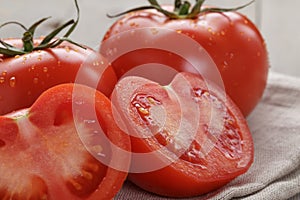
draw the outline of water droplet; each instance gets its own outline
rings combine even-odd
[[[7,71],[3,71],[2,74],[2,76],[6,76],[7,75]]]
[[[94,61],[93,64],[93,66],[99,66],[99,62],[98,61]]]
[[[61,65],[61,61],[58,61],[57,64],[59,67]]]
[[[3,84],[5,81],[5,77],[2,77],[1,75],[0,80],[0,84]]]
[[[10,87],[15,87],[16,83],[16,78],[15,77],[11,77],[9,80],[9,83]]]
[[[261,56],[261,52],[257,52],[257,56],[260,57]]]
[[[178,30],[175,32],[179,33],[182,33],[182,30]]]
[[[43,72],[46,73],[48,72],[48,68],[47,67],[43,67]]]
[[[225,31],[221,31],[221,35],[224,36],[225,35]]]
[[[36,76],[33,80],[34,85],[35,84],[38,84],[39,80]]]
[[[42,56],[40,54],[37,59],[39,60],[37,61],[41,61],[42,60]]]
[[[226,61],[224,61],[222,67],[223,70],[226,70],[228,67],[228,62]]]
[[[20,55],[16,55],[15,58],[20,58]]]
[[[244,23],[247,24],[250,22],[248,20],[244,20]]]

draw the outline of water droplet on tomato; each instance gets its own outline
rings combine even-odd
[[[7,75],[7,71],[3,71],[2,74],[2,76],[6,76]]]
[[[261,52],[257,52],[257,56],[260,57],[261,56]]]
[[[5,77],[2,77],[1,75],[0,80],[0,84],[3,84],[5,81]]]
[[[94,61],[93,63],[93,67],[94,65],[95,67],[100,65],[101,64],[97,61]]]
[[[249,23],[248,20],[244,20],[244,23],[247,24]]]
[[[230,52],[228,53],[226,53],[226,57],[230,59],[230,60],[234,58],[234,53]]]
[[[221,31],[221,35],[224,36],[225,35],[225,31]]]
[[[48,68],[47,67],[43,67],[43,72],[46,73],[48,72]]]
[[[33,80],[34,85],[35,84],[38,84],[39,80],[36,76]]]
[[[15,58],[20,58],[20,55],[16,55]]]
[[[15,87],[16,83],[16,78],[15,77],[11,77],[9,80],[9,83],[10,87]]]

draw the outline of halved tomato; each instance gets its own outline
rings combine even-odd
[[[154,82],[140,77],[128,76],[122,79],[117,85],[111,99],[117,110],[121,113],[120,117],[123,121],[122,129],[130,134],[133,154],[129,178],[135,184],[146,190],[163,196],[180,197],[189,197],[203,194],[219,188],[248,170],[253,160],[253,141],[246,121],[239,109],[227,95],[210,81],[190,73],[178,73],[169,85],[162,86]]]
[[[42,199],[56,200],[61,199],[75,200],[84,199],[89,200],[112,199],[119,190],[127,176],[126,167],[129,167],[129,157],[119,155],[114,149],[117,147],[126,151],[130,151],[130,138],[119,129],[114,121],[109,99],[99,92],[86,86],[69,84],[62,84],[45,91],[30,108],[22,110],[0,117],[0,199],[5,200],[15,199],[13,200],[29,199],[33,200]],[[115,166],[122,166],[123,170]]]

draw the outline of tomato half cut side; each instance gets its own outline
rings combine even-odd
[[[148,169],[144,171],[134,171],[132,168],[128,178],[135,184],[146,190],[160,195],[174,197],[189,197],[203,194],[221,187],[248,170],[253,161],[253,141],[246,120],[232,100],[214,84],[197,75],[185,72],[177,74],[169,85],[165,86],[140,77],[124,77],[117,85],[112,97],[112,101],[120,112],[126,123],[127,132],[131,135],[132,151],[136,153],[155,153],[155,162],[161,162],[160,168]],[[133,156],[132,161],[133,168],[136,162]],[[145,161],[150,166],[152,161]]]
[[[86,86],[75,84],[62,84],[45,91],[30,108],[14,112],[0,117],[0,189],[0,199],[6,200],[11,199],[44,199],[55,200],[59,199],[86,200],[112,199],[120,189],[127,176],[127,172],[110,167],[109,163],[113,162],[118,165],[129,166],[129,158],[122,157],[114,152],[111,146],[113,144],[126,151],[130,151],[130,138],[120,130],[114,121],[112,114],[110,100],[100,92]],[[84,110],[90,106],[94,109],[96,118],[85,118]],[[101,130],[111,143],[106,143],[99,134]],[[108,164],[99,159],[94,152],[107,160]],[[93,123],[99,123],[100,129],[94,130]]]

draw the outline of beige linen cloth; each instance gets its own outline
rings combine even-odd
[[[205,199],[222,200],[234,199],[251,200],[283,200],[285,199],[300,200],[300,78],[296,78],[289,76],[271,72],[269,76],[267,88],[261,102],[248,118],[249,126],[252,132],[255,146],[255,158],[253,164],[247,173],[237,178],[222,188],[206,195],[187,199],[185,200],[201,200]],[[145,192],[127,181],[123,188],[115,198],[115,200],[168,200],[172,198],[161,197]]]

